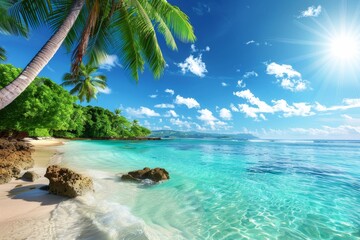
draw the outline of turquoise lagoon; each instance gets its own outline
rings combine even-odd
[[[54,226],[56,239],[360,239],[360,141],[249,141],[178,139],[178,140],[146,141],[72,141],[59,148],[60,153],[57,157],[61,164],[87,174],[94,179],[95,193],[72,200],[62,202],[53,213],[50,223]],[[120,181],[118,175],[131,170],[140,169],[144,167],[165,167],[170,174],[171,180],[155,185],[145,181],[139,184]]]

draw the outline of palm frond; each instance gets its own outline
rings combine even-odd
[[[2,61],[6,61],[7,57],[6,59],[6,52],[4,48],[0,47],[0,60]]]
[[[9,15],[15,19],[19,23],[27,29],[31,28],[35,28],[45,23],[52,11],[52,5],[50,0],[12,0],[10,6],[8,6]]]
[[[28,36],[28,32],[26,27],[22,26],[21,23],[17,22],[16,19],[10,16],[5,8],[1,8],[0,6],[0,33],[8,35],[15,35],[27,37]]]
[[[163,71],[165,67],[165,61],[163,57],[162,53],[157,40],[155,31],[153,26],[151,20],[147,14],[143,6],[144,5],[149,4],[144,0],[132,0],[133,5],[137,11],[137,20],[139,28],[136,29],[138,33],[140,46],[141,46],[141,51],[150,67],[155,77],[159,78]]]
[[[136,31],[137,24],[137,17],[134,9],[127,9],[123,4],[114,16],[113,33],[117,37],[115,42],[114,40],[114,45],[118,52],[121,57],[121,61],[125,69],[129,69],[133,78],[138,82],[139,76],[139,71],[143,72],[144,68],[144,60],[140,53],[140,48]]]

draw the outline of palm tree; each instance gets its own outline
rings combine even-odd
[[[125,68],[130,70],[133,78],[138,81],[139,71],[143,72],[146,61],[155,77],[160,77],[166,64],[157,40],[156,30],[163,35],[168,46],[176,51],[177,47],[174,39],[174,35],[184,42],[195,42],[195,35],[186,15],[180,9],[164,0],[59,0],[52,0],[50,17],[47,21],[54,30],[54,34],[14,81],[0,91],[0,110],[11,103],[27,87],[50,60],[64,42],[66,47],[73,52],[71,72],[76,75],[83,59],[87,58],[90,63],[99,64],[106,57],[108,52],[116,51],[122,61]],[[11,5],[9,12],[24,19],[31,17],[36,18],[33,22],[38,23],[46,13],[46,7],[36,9],[37,13],[27,15],[18,11],[11,11],[14,5]],[[50,0],[39,0],[35,1],[25,0],[7,0],[7,2],[46,2]],[[30,25],[33,21],[27,21]]]
[[[62,86],[74,86],[74,88],[70,91],[71,95],[76,93],[82,103],[85,97],[88,103],[92,98],[96,98],[97,93],[99,88],[104,90],[107,86],[106,81],[106,76],[102,75],[96,75],[96,72],[99,68],[90,64],[84,65],[82,62],[79,67],[78,74],[74,75],[73,73],[66,73],[63,77],[63,81]]]
[[[6,59],[6,55],[5,54],[6,52],[4,48],[0,47],[0,61],[5,61]]]

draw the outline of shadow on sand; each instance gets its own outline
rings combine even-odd
[[[9,191],[8,196],[13,199],[20,199],[31,202],[38,202],[43,206],[50,205],[54,205],[58,204],[63,201],[68,200],[68,198],[63,197],[51,194],[46,190],[47,185],[41,184],[31,184],[33,185],[20,186],[16,187]]]

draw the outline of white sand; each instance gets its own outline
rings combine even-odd
[[[0,239],[52,239],[52,227],[49,223],[51,213],[60,202],[67,199],[50,194],[46,191],[40,190],[39,187],[48,184],[48,179],[43,177],[50,160],[56,153],[56,146],[62,145],[65,140],[59,139],[47,139],[45,140],[30,140],[30,143],[34,145],[35,150],[32,154],[35,164],[34,168],[28,170],[34,171],[42,177],[34,182],[28,182],[21,180],[13,180],[9,183],[0,185]]]

